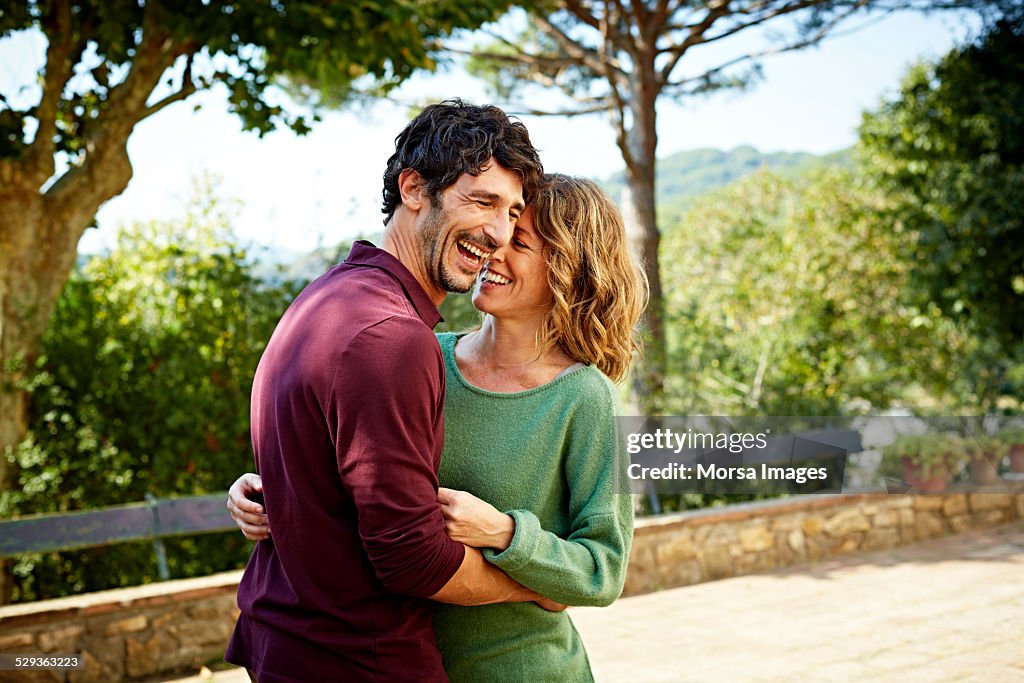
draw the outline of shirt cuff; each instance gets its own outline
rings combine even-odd
[[[507,513],[514,518],[515,528],[510,545],[504,551],[498,552],[492,549],[483,549],[482,553],[485,559],[507,572],[518,570],[527,564],[531,560],[538,545],[542,528],[536,515],[527,510],[512,510]]]

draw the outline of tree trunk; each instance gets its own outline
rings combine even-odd
[[[75,264],[78,242],[102,202],[124,190],[132,174],[123,144],[120,149],[111,151],[102,182],[90,183],[88,195],[55,199],[48,193],[42,195],[28,173],[21,175],[11,166],[6,167],[4,180],[10,181],[0,192],[0,456],[0,492],[11,487],[17,474],[9,459],[15,446],[22,441],[28,428],[29,395],[24,384],[34,374],[41,340],[60,293]],[[9,602],[11,595],[10,572],[6,562],[0,561],[0,605]]]
[[[24,186],[15,186],[0,195],[0,318],[0,456],[0,490],[9,490],[15,473],[11,465],[13,449],[23,438],[28,428],[28,395],[22,386],[34,367],[39,339],[45,327],[45,321],[53,307],[41,306],[39,280],[35,272],[39,257],[36,232],[33,225],[39,220],[42,207],[41,195]],[[12,583],[9,563],[0,560],[0,604],[6,604],[11,600]]]
[[[637,92],[632,99],[633,105],[631,113],[632,125],[624,136],[626,167],[626,193],[622,205],[625,223],[636,252],[643,264],[650,288],[650,299],[642,320],[645,344],[644,353],[636,369],[633,389],[640,409],[647,416],[663,414],[665,407],[665,378],[667,370],[667,350],[664,325],[665,311],[660,275],[659,257],[660,237],[656,214],[656,182],[655,178],[657,135],[656,130],[655,93]]]

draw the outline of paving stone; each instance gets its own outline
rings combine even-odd
[[[570,608],[570,614],[585,642],[598,682],[693,683],[770,683],[863,681],[873,683],[1024,682],[1024,655],[1019,634],[1024,633],[1024,525],[1018,524],[945,537],[905,547],[854,555],[783,570],[726,579],[625,598],[606,608]],[[244,670],[217,672],[211,678],[179,679],[178,683],[248,683]]]

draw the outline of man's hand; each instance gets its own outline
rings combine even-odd
[[[227,505],[232,518],[248,540],[257,541],[265,540],[270,537],[270,530],[268,518],[262,505],[246,497],[254,493],[262,493],[262,481],[259,475],[252,473],[246,473],[236,480],[229,489]]]
[[[438,498],[445,520],[445,527],[449,537],[468,546],[479,548],[492,548],[500,552],[508,548],[512,540],[515,529],[514,519],[509,515],[501,512],[488,503],[465,491],[456,490],[440,487],[438,493]]]

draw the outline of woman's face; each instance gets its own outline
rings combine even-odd
[[[553,301],[547,278],[548,268],[544,253],[544,243],[534,228],[532,207],[527,207],[518,220],[509,243],[493,252],[478,278],[472,297],[473,304],[480,310],[497,318],[525,318],[537,316],[541,320],[550,309]]]

